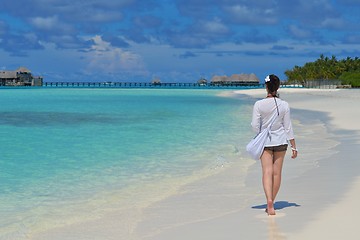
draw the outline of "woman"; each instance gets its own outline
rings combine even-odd
[[[254,104],[252,120],[251,124],[254,131],[258,132],[266,127],[271,126],[271,137],[267,139],[264,150],[260,158],[262,167],[262,178],[263,186],[267,202],[267,206],[266,211],[268,215],[275,215],[275,211],[274,207],[275,199],[280,187],[283,162],[288,145],[288,141],[290,142],[293,159],[297,157],[298,150],[297,152],[290,116],[290,109],[288,103],[280,99],[277,92],[280,85],[280,81],[278,77],[272,74],[265,78],[265,82],[267,93],[266,98],[259,100]]]

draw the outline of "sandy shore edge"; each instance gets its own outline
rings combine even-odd
[[[360,99],[360,90],[356,89],[351,90],[339,89],[281,89],[280,94],[285,96],[290,102],[292,108],[326,112],[330,116],[329,128],[335,129],[339,129],[348,131],[347,138],[344,145],[352,145],[353,148],[338,149],[339,153],[334,156],[335,160],[345,162],[339,165],[339,170],[333,177],[338,179],[342,178],[349,173],[349,169],[353,166],[350,161],[356,162],[358,158],[356,150],[359,146],[360,134],[360,127],[357,120],[360,116],[360,112],[358,111],[356,106]],[[357,234],[357,221],[360,211],[356,203],[360,197],[360,174],[355,173],[356,175],[350,182],[345,182],[343,186],[345,190],[341,196],[338,196],[333,203],[327,205],[319,211],[313,213],[303,208],[306,214],[313,215],[312,219],[306,224],[305,228],[285,234],[287,239],[353,239]],[[260,97],[264,95],[261,89],[249,91],[239,91],[238,94],[247,94],[253,97]],[[293,95],[301,95],[302,101],[293,101]],[[321,192],[314,192],[311,194],[321,194]],[[313,190],[309,187],[309,191]],[[334,190],[338,189],[334,186]]]
[[[237,211],[199,222],[193,222],[168,229],[162,229],[158,234],[137,238],[146,240],[185,239],[299,239],[337,239],[341,237],[347,239],[352,239],[356,233],[354,225],[360,211],[354,208],[356,199],[360,197],[360,177],[356,170],[360,167],[355,151],[360,141],[360,129],[357,123],[360,112],[354,113],[360,92],[356,90],[292,89],[281,89],[280,96],[289,102],[295,116],[302,119],[295,131],[302,130],[296,134],[300,151],[300,158],[284,167],[284,178],[277,205],[278,210],[276,217],[268,217],[264,212],[264,198],[261,186],[259,164],[254,165],[248,176],[248,184],[253,186],[257,184],[258,192],[254,192],[250,202],[233,202],[234,206],[238,205]],[[264,89],[253,89],[224,93],[229,96],[246,95],[256,99],[264,97],[265,93]],[[164,202],[173,208],[182,201],[189,202],[192,198],[188,199],[180,197]],[[227,172],[221,177],[222,181],[229,182],[229,176],[237,177],[236,173]],[[173,210],[172,217],[176,217],[179,213]],[[294,178],[288,175],[294,173],[300,175]],[[338,218],[346,213],[346,217],[341,217],[341,225]],[[308,168],[306,172],[301,172],[301,168]],[[140,229],[143,234],[147,228]],[[207,205],[197,207],[207,208]],[[243,209],[240,205],[248,206]],[[191,216],[191,209],[187,214]],[[205,185],[212,184],[206,181]],[[236,199],[235,193],[232,198]],[[158,211],[154,209],[153,214]],[[308,162],[304,166],[303,162]],[[223,193],[219,191],[219,195]]]
[[[247,181],[253,187],[241,193],[242,186],[238,182],[239,173],[236,164],[226,170],[187,187],[188,194],[176,195],[149,208],[146,212],[129,214],[141,214],[144,221],[138,225],[135,232],[131,233],[131,240],[200,239],[227,239],[321,239],[327,237],[331,239],[343,238],[350,239],[354,237],[356,220],[360,211],[356,207],[355,202],[360,195],[360,177],[355,171],[359,166],[354,148],[359,146],[360,138],[360,128],[357,123],[360,113],[355,111],[360,91],[354,90],[281,89],[280,96],[286,100],[294,111],[307,111],[302,120],[306,122],[308,118],[325,116],[320,122],[311,118],[308,126],[313,128],[306,131],[306,123],[302,128],[305,132],[295,133],[299,140],[300,155],[298,163],[290,163],[284,174],[295,174],[301,177],[285,176],[277,205],[279,209],[276,217],[267,217],[264,213],[264,202],[258,162],[251,167]],[[115,214],[99,222],[87,223],[79,227],[62,229],[37,236],[30,239],[72,239],[65,236],[77,237],[75,239],[87,239],[83,232],[92,232],[92,239],[124,239],[121,230],[117,229],[117,223],[125,219]],[[249,90],[229,91],[225,93],[236,97],[245,95],[254,99],[264,97],[264,89],[253,89]],[[212,209],[230,209],[223,205],[230,205],[234,211],[224,211],[223,215],[207,219],[203,217]],[[323,158],[319,166],[311,165],[302,165],[301,158],[311,158],[316,155]],[[169,222],[177,220],[183,224],[177,225],[171,225],[171,228],[162,228],[156,231],[159,226],[167,226]],[[241,194],[252,194],[246,198],[248,202],[242,202]],[[312,168],[302,175],[301,168]],[[73,234],[68,235],[63,231],[74,230]],[[312,146],[307,146],[307,140],[311,140]],[[314,152],[306,153],[307,147]],[[323,135],[327,138],[321,145]],[[341,224],[339,224],[339,216],[347,215],[341,218]],[[346,160],[346,164],[342,164],[340,160]],[[203,200],[208,198],[212,200],[208,202]],[[331,130],[330,137],[326,130]],[[290,164],[297,164],[298,169]],[[185,225],[183,219],[188,219]],[[94,228],[93,232],[88,230]],[[318,143],[318,147],[313,147]],[[196,188],[196,192],[191,191]]]

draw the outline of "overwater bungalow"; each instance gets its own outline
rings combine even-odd
[[[257,76],[255,74],[251,73],[252,74],[246,74],[242,73],[240,74],[234,74],[230,76],[222,75],[224,76],[216,76],[218,75],[213,76],[211,80],[211,84],[216,85],[255,85],[259,84],[259,80]]]
[[[33,76],[30,70],[25,67],[19,67],[19,68],[13,71],[5,70],[0,70],[0,86],[42,86],[43,82],[43,78],[39,76]]]
[[[201,77],[197,82],[197,84],[198,84],[202,86],[207,85],[208,82],[207,81],[205,78]]]
[[[151,85],[161,85],[161,80],[158,78],[154,78],[151,83],[153,84]]]

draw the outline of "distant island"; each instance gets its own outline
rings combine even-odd
[[[316,81],[323,80],[337,80],[343,85],[351,87],[360,87],[360,58],[358,57],[353,58],[349,57],[345,59],[338,60],[334,55],[330,58],[324,56],[322,53],[317,60],[313,62],[308,62],[301,66],[296,66],[289,70],[286,70],[285,73],[288,79],[288,83],[295,83],[297,82],[305,86],[309,83]]]
[[[43,82],[43,77],[39,76],[33,76],[30,70],[25,67],[19,67],[19,68],[13,71],[5,70],[0,70],[0,86],[42,86]]]

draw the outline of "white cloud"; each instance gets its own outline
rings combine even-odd
[[[360,35],[349,35],[345,37],[344,42],[346,43],[355,44],[359,44],[360,42]]]
[[[228,33],[228,27],[223,24],[219,18],[215,18],[213,21],[205,22],[203,24],[203,28],[205,32],[216,34],[221,34]]]
[[[59,25],[59,21],[57,16],[53,16],[51,17],[36,17],[31,19],[31,22],[36,28],[46,30],[50,30],[58,26]]]
[[[277,23],[278,20],[275,14],[273,14],[274,10],[270,8],[264,8],[266,9],[258,8],[250,8],[244,5],[237,4],[229,7],[225,7],[224,9],[229,13],[232,20],[232,21],[240,23],[253,24],[259,24],[257,23],[266,24],[273,24]]]
[[[89,62],[87,69],[88,72],[101,72],[111,74],[118,74],[122,72],[129,72],[133,71],[137,73],[137,74],[146,72],[142,58],[138,54],[118,48],[113,46],[108,42],[104,41],[101,37],[97,35],[91,39],[95,42],[94,43],[86,54],[87,54],[87,59]]]
[[[321,24],[322,27],[333,29],[341,29],[347,26],[345,25],[347,24],[345,24],[343,19],[337,18],[327,18],[323,20]]]
[[[295,37],[296,38],[303,39],[308,38],[312,36],[312,32],[308,30],[301,28],[295,25],[290,25],[288,28],[289,31],[291,35]]]
[[[64,33],[66,32],[71,33],[74,31],[74,27],[69,24],[62,21],[61,20],[57,15],[53,15],[55,16],[47,17],[35,17],[30,19],[30,23],[37,29],[42,31],[53,32],[57,35],[60,33]]]
[[[0,20],[0,37],[3,33],[4,35],[7,31],[7,24],[4,22]]]

